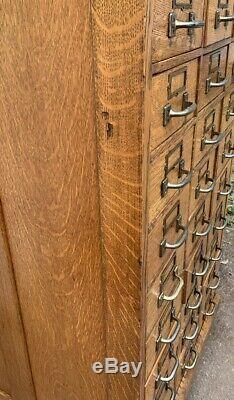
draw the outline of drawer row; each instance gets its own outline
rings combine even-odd
[[[181,129],[169,138],[152,153],[150,158],[149,175],[149,225],[152,225],[162,210],[174,195],[192,182],[192,190],[196,192],[194,196],[194,200],[191,206],[193,210],[201,197],[203,190],[207,190],[207,186],[212,188],[214,179],[221,171],[227,162],[232,156],[232,132],[234,104],[234,91],[227,94],[222,101],[218,100],[213,102],[200,114],[195,126],[194,124],[186,129]],[[218,154],[214,154],[213,149],[216,149],[219,144]]]
[[[229,88],[233,80],[233,66],[234,42],[228,46],[224,46],[217,50],[161,73],[152,77],[151,104],[151,122],[150,149],[151,153],[162,143],[173,134],[195,117],[199,117],[201,111],[216,98]],[[230,119],[230,115],[224,114],[222,123],[223,127]],[[230,113],[233,113],[233,103],[230,103]]]
[[[174,339],[172,343],[164,345],[159,358],[157,362],[154,366],[153,370],[148,379],[145,388],[145,400],[164,400],[175,399],[182,380],[185,374],[195,368],[197,362],[199,350],[197,348],[202,331],[203,324],[207,319],[212,318],[215,312],[217,301],[216,289],[212,288],[218,284],[210,283],[211,289],[198,287],[197,291],[199,294],[199,307],[196,309],[189,309],[182,305],[181,312],[179,318],[175,316],[174,308],[170,310],[170,316],[172,323],[172,328],[166,340]],[[180,326],[179,333],[175,340],[174,338],[178,330],[179,322],[183,320],[184,324]]]
[[[173,0],[169,1],[161,0],[153,0],[153,7],[152,54],[152,62],[155,63],[198,48],[207,46],[232,36],[233,30],[233,24],[234,14],[233,10],[234,0]]]
[[[221,206],[231,191],[230,178],[231,163],[229,162],[233,156],[230,146],[230,141],[232,137],[232,126],[225,131],[225,135],[219,145],[207,154],[205,158],[192,170],[191,181],[182,189],[176,190],[158,216],[149,224],[147,259],[147,269],[146,276],[148,289],[157,278],[159,273],[166,264],[175,249],[178,260],[183,260],[184,250],[184,245],[186,244],[187,259],[189,258],[200,238],[204,236],[208,236],[211,229],[218,227],[217,223],[222,224],[222,220],[225,216],[225,210]],[[219,205],[219,221],[213,221],[214,211]],[[149,209],[151,205],[149,201]]]
[[[225,216],[226,212],[227,197],[230,192],[230,187],[221,190],[205,194],[203,199],[189,220],[187,243],[177,249],[172,249],[167,261],[163,264],[161,269],[157,269],[156,278],[148,289],[147,300],[146,324],[147,328],[146,355],[146,400],[164,398],[161,392],[167,391],[168,395],[176,392],[184,373],[195,366],[197,357],[196,350],[196,340],[199,336],[204,321],[214,314],[216,302],[214,300],[220,282],[219,267],[222,254],[222,244],[223,232],[227,224]],[[232,162],[228,162],[216,180],[219,189],[224,176],[229,182]]]

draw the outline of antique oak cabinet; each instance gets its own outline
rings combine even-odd
[[[232,130],[234,111],[234,87],[233,0],[20,0],[1,1],[0,14],[0,133],[1,141],[0,214],[0,400],[181,400],[186,398],[191,379],[218,304],[219,271],[224,230],[227,224],[226,205],[231,189]],[[114,357],[120,362],[143,362],[138,378],[126,373],[94,373],[92,363],[104,361],[108,357]]]

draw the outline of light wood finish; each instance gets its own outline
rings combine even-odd
[[[226,16],[226,11],[228,11],[232,16],[233,14],[233,0],[225,0],[221,1],[221,3],[226,4],[228,8],[223,9],[219,7],[218,6],[219,0],[207,0],[207,16],[206,23],[205,44],[206,46],[214,43],[229,37],[232,36],[233,25],[230,21],[226,27],[223,22],[220,25],[216,30],[215,25],[215,20],[216,12],[219,11],[221,16]]]
[[[7,394],[7,393],[0,391],[0,400],[13,400],[12,397]]]
[[[233,46],[233,38],[229,38],[213,44],[207,47],[202,47],[186,53],[161,61],[152,64],[152,74],[154,75],[165,71],[192,60],[196,58],[198,58],[204,55],[217,50],[228,45],[229,45],[230,51],[231,52],[230,57],[230,66],[232,62]]]
[[[192,216],[197,209],[200,203],[214,190],[215,176],[216,149],[216,148],[210,150],[210,152],[206,157],[202,159],[200,163],[195,167],[191,183],[190,201],[189,214],[191,219]],[[210,190],[209,194],[201,192],[205,190]]]
[[[177,276],[183,277],[183,270],[184,260],[180,261],[177,257],[176,251],[174,252],[160,275],[158,276],[149,289],[147,293],[147,310],[146,308],[147,327],[146,325],[147,336],[155,329],[155,325],[161,318],[165,311],[165,308],[169,305],[177,308],[177,315],[180,311],[180,307],[181,297],[183,292],[182,287],[178,296],[178,303],[177,299],[173,301],[159,301],[159,296],[163,293],[168,296],[173,294],[179,285],[179,280]]]
[[[106,272],[106,294],[107,308],[105,316],[107,329],[107,354],[122,361],[139,362],[142,356],[140,352],[141,330],[141,262],[142,258],[141,249],[143,230],[142,231],[143,210],[142,195],[145,191],[142,187],[142,155],[144,150],[142,141],[143,91],[143,59],[142,54],[145,25],[146,3],[133,0],[122,3],[123,13],[120,5],[116,8],[116,2],[111,1],[108,6],[101,0],[92,0],[92,6],[96,93],[96,113],[99,156],[100,203],[104,265]],[[108,376],[108,398],[115,400],[134,400],[139,397],[140,378],[133,379],[129,374],[116,374]]]
[[[151,128],[150,149],[153,150],[177,130],[183,126],[186,122],[192,118],[194,114],[184,117],[171,118],[170,122],[165,126],[163,126],[163,121],[164,107],[169,103],[174,111],[181,111],[183,106],[183,96],[186,91],[188,94],[188,98],[190,102],[196,102],[197,79],[198,69],[198,61],[196,59],[186,64],[183,64],[167,72],[154,76],[152,80],[152,92],[151,96],[152,106],[152,123]],[[171,91],[169,87],[171,81]],[[179,90],[179,94],[175,93]]]
[[[178,189],[170,189],[162,194],[162,188],[163,182],[167,179],[169,184],[177,184],[186,178],[186,173],[182,173],[181,168],[191,173],[192,163],[192,155],[194,131],[194,127],[185,130],[181,129],[176,135],[172,135],[169,139],[164,142],[151,154],[149,170],[149,223],[151,223],[158,215],[166,205],[171,198],[180,190]],[[181,162],[184,162],[183,168]]]
[[[0,363],[4,362],[4,370],[0,377],[0,389],[12,396],[13,400],[32,400],[36,399],[33,381],[31,374],[31,369],[28,357],[27,346],[24,333],[24,327],[21,318],[21,311],[19,305],[14,273],[6,230],[1,203],[0,204],[0,260],[1,268],[0,291],[1,294],[0,299],[0,354],[3,358]]]
[[[215,172],[217,177],[219,176],[227,164],[230,160],[230,159],[225,156],[230,155],[233,153],[232,147],[233,149],[233,126],[232,124],[225,132],[225,136],[218,148],[217,155],[216,170]]]
[[[229,48],[228,52],[228,56],[227,71],[228,83],[227,87],[233,85],[234,81],[234,42],[233,42],[229,44],[228,48]]]
[[[225,113],[227,97],[233,91],[233,41],[226,27],[217,43],[210,24],[213,1],[184,0],[114,1],[92,0],[40,2],[24,0],[20,2],[5,2],[1,8],[0,46],[1,50],[0,72],[1,154],[0,198],[2,202],[2,245],[3,271],[0,276],[0,398],[16,400],[137,400],[170,399],[189,376],[185,371],[184,363],[192,363],[195,349],[200,352],[199,345],[207,319],[203,313],[212,309],[217,294],[208,284],[215,281],[219,265],[212,262],[206,277],[193,279],[193,268],[201,268],[200,252],[207,257],[220,254],[224,234],[213,227],[223,221],[227,198],[218,198],[218,189],[228,187],[230,162],[223,160],[223,152],[232,152],[231,144],[232,124],[222,124],[228,135],[219,143],[201,153],[200,148],[206,116],[214,109],[216,113],[213,123],[220,131],[221,113]],[[97,374],[91,369],[94,362],[103,362],[105,357],[115,357],[120,362],[143,362],[139,377],[133,378],[130,373]],[[194,10],[197,20],[207,17],[207,27],[197,30],[189,37],[187,29],[177,30],[175,39],[168,39],[168,14],[173,10],[179,19],[186,21]],[[195,190],[198,184],[206,186],[210,181],[204,177],[208,170],[217,183],[212,193],[203,193],[195,199]],[[192,181],[186,180],[186,187],[162,193],[162,181],[168,176],[170,183],[180,183],[191,171]],[[179,327],[174,343],[155,346],[160,333],[166,337],[174,333],[175,325]],[[223,88],[206,92],[207,78],[216,83],[226,76],[227,82]],[[209,224],[212,228],[208,236],[193,240],[194,229],[202,232]],[[175,111],[184,111],[185,116],[166,118],[165,106]],[[199,331],[193,340],[186,339],[185,335],[194,332],[194,317],[198,322]],[[196,303],[198,289],[201,293],[201,303],[193,312],[187,305]],[[168,386],[160,382],[160,376],[170,375],[173,370],[174,375]],[[171,297],[159,302],[162,292]],[[171,170],[167,171],[167,156]]]
[[[170,249],[163,250],[162,242],[165,240],[169,243],[174,243],[185,234],[183,230],[178,230],[178,219],[181,215],[181,220],[179,223],[185,227],[188,225],[188,207],[186,207],[188,196],[189,198],[189,187],[187,186],[181,193],[176,195],[168,204],[165,210],[164,209],[157,219],[157,220],[152,223],[149,228],[147,256],[147,286],[149,286],[153,280],[162,270],[163,267],[167,262],[174,251]],[[177,259],[179,264],[183,265],[184,248],[184,244],[177,249]]]
[[[194,143],[194,167],[209,153],[216,147],[216,144],[208,144],[207,141],[213,141],[218,140],[222,137],[221,135],[222,131],[221,131],[220,127],[222,108],[222,102],[219,100],[216,104],[212,103],[205,109],[205,113],[199,118],[196,125]]]
[[[222,111],[222,123],[221,128],[223,132],[231,125],[233,125],[234,120],[234,116],[231,116],[230,113],[234,113],[234,87],[233,90],[224,97]]]
[[[3,206],[17,287],[34,381],[38,400],[91,399],[106,400],[105,375],[94,374],[91,367],[92,363],[105,358],[105,310],[103,302],[103,283],[100,244],[98,188],[97,181],[95,123],[92,72],[92,61],[89,2],[72,0],[66,3],[56,0],[51,3],[34,1],[5,2],[1,10],[0,112],[1,116],[1,178],[0,182]],[[17,393],[16,400],[32,400],[34,396],[29,389],[23,394]],[[24,380],[19,384],[23,391]]]
[[[175,37],[169,38],[168,34],[169,24],[169,13],[173,12],[176,14],[176,18],[181,21],[189,21],[189,13],[195,13],[196,20],[204,21],[204,0],[193,0],[192,5],[190,0],[184,1],[176,0],[177,6],[172,4],[172,2],[166,2],[163,0],[154,0],[153,19],[152,46],[152,61],[157,62],[161,60],[168,59],[176,55],[201,47],[203,35],[203,28],[194,29],[192,36],[188,34],[188,29],[178,29],[176,33]],[[189,5],[189,8],[184,8],[178,5],[182,3]]]
[[[226,79],[226,75],[227,57],[228,48],[227,46],[213,52],[204,55],[201,62],[200,70],[199,91],[198,106],[198,110],[200,110],[204,107],[222,92],[224,91],[224,87],[219,88],[211,87],[207,92],[207,79],[211,79],[211,82],[217,83],[218,79],[218,74],[220,74],[220,80]]]
[[[190,220],[189,225],[189,231],[188,238],[186,246],[186,260],[190,257],[192,252],[199,242],[200,236],[196,235],[195,234],[195,233],[199,234],[203,234],[208,229],[211,224],[210,218],[211,196],[209,193],[208,195],[204,196],[202,201],[201,201],[195,209]]]

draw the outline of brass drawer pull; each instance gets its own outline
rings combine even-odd
[[[193,319],[192,323],[195,325],[195,329],[192,335],[189,336],[187,335],[184,336],[184,339],[191,341],[195,339],[197,336],[199,332],[199,326],[198,322]]]
[[[229,190],[225,192],[223,191],[219,191],[218,194],[222,196],[229,196],[232,192],[232,185],[230,184],[226,184],[226,187],[230,188],[229,189]]]
[[[168,389],[171,393],[171,395],[170,400],[175,400],[176,398],[176,394],[175,389],[171,387],[167,384],[166,389],[167,391]]]
[[[194,275],[197,276],[202,277],[206,275],[208,271],[210,266],[209,259],[205,258],[207,257],[202,256],[202,260],[205,261],[205,268],[200,272],[194,272]]]
[[[176,317],[174,311],[171,318],[176,322],[176,326],[174,331],[171,337],[166,338],[162,338],[161,336],[158,338],[157,343],[160,342],[166,344],[171,344],[175,341],[178,336],[179,332],[180,332],[181,324],[178,318]]]
[[[215,29],[217,29],[219,28],[221,23],[224,23],[226,27],[229,24],[227,23],[234,20],[234,15],[230,15],[229,11],[227,9],[226,13],[226,16],[221,16],[221,14],[220,10],[218,10],[216,11],[215,20]]]
[[[220,261],[222,257],[223,250],[220,248],[217,249],[221,252],[220,253],[218,257],[210,257],[210,260],[216,262]]]
[[[201,193],[209,193],[213,191],[215,186],[215,180],[211,178],[207,178],[207,182],[210,182],[210,185],[206,188],[201,188],[200,185],[197,186],[195,190],[195,195],[197,199],[199,195]]]
[[[174,379],[179,366],[179,360],[175,353],[174,353],[172,349],[170,349],[170,356],[175,360],[175,364],[169,376],[159,376],[160,381],[168,383]]]
[[[214,226],[214,229],[219,231],[224,230],[227,226],[228,222],[227,218],[223,217],[219,218],[224,221],[225,221],[223,225],[221,226]]]
[[[177,219],[177,229],[183,231],[183,233],[179,239],[174,243],[168,243],[165,238],[161,243],[160,246],[160,255],[162,256],[165,250],[168,249],[177,249],[183,245],[186,241],[188,236],[188,226],[183,226],[180,222],[181,218],[180,215]]]
[[[207,288],[213,290],[219,289],[218,288],[220,284],[220,277],[216,274],[215,273],[214,278],[218,280],[217,281],[215,285],[211,285]]]
[[[219,88],[223,87],[228,83],[228,79],[226,78],[221,78],[221,80],[217,82],[213,82],[212,83],[211,78],[208,78],[206,82],[206,94],[208,93],[211,88]]]
[[[224,137],[225,134],[224,133],[214,132],[213,131],[213,135],[217,135],[217,138],[215,139],[202,139],[202,149],[203,149],[205,145],[215,145],[221,142]]]
[[[203,237],[207,236],[210,232],[212,228],[212,225],[211,225],[209,220],[204,220],[204,223],[208,224],[208,225],[207,229],[203,232],[201,232],[195,231],[193,235],[197,237]]]
[[[197,303],[196,303],[193,305],[191,305],[187,304],[187,308],[191,310],[195,310],[199,308],[201,304],[202,300],[202,293],[196,289],[196,294],[198,294],[198,298]]]
[[[168,182],[168,178],[164,179],[162,183],[161,190],[162,196],[164,197],[168,190],[169,189],[180,189],[184,187],[191,182],[192,176],[192,171],[183,170],[182,172],[187,175],[185,177],[181,182],[177,183],[172,183]]]
[[[234,153],[223,153],[223,158],[231,159],[234,158]],[[233,151],[234,149],[232,146],[230,149],[230,151]]]
[[[213,306],[212,310],[209,312],[204,312],[204,315],[207,316],[213,316],[215,312],[216,308],[216,303],[212,301],[210,301],[210,304],[214,305]]]
[[[194,368],[196,365],[198,357],[197,353],[195,349],[191,349],[191,353],[195,354],[194,355],[194,359],[192,364],[190,365],[186,365],[186,363],[183,367],[183,369],[190,370],[194,369]]]
[[[176,111],[172,110],[172,108],[170,104],[168,104],[164,107],[163,120],[163,125],[165,126],[170,122],[171,118],[176,117],[184,117],[189,115],[195,112],[197,108],[197,104],[192,102],[189,102],[188,99],[188,93],[184,93],[183,98],[183,103],[182,110],[180,111]]]
[[[201,28],[205,25],[204,21],[202,21],[196,20],[196,16],[194,12],[190,12],[189,15],[189,21],[183,21],[177,20],[177,16],[175,12],[171,12],[170,14],[169,12],[169,29],[168,34],[169,38],[175,37],[176,35],[176,30],[179,29],[188,29],[188,35],[192,36],[194,33],[194,29]]]
[[[226,118],[228,122],[229,118],[234,116],[234,112],[231,112],[229,108],[227,111],[227,113]]]
[[[178,296],[182,289],[184,285],[184,281],[182,277],[181,277],[177,274],[178,268],[178,266],[174,274],[174,276],[178,279],[179,283],[178,286],[173,294],[170,296],[165,295],[163,292],[160,294],[159,298],[160,302],[161,300],[170,301],[174,301]]]

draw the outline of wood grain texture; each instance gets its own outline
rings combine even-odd
[[[164,107],[169,103],[174,111],[181,111],[183,108],[183,94],[188,91],[189,101],[192,102],[196,102],[197,81],[198,69],[198,60],[196,59],[184,64],[183,64],[161,74],[153,76],[152,83],[151,101],[152,113],[151,135],[150,140],[150,150],[152,151],[176,131],[179,129],[194,116],[194,112],[186,117],[182,117],[172,118],[166,126],[163,126]],[[172,82],[171,87],[171,92],[176,93],[172,96],[169,95],[170,91],[169,91],[170,82]],[[184,89],[177,94],[176,91],[182,87],[185,82]]]
[[[118,8],[115,1],[92,0],[92,7],[96,89],[96,112],[99,153],[100,200],[102,225],[104,263],[106,271],[107,319],[107,355],[115,357],[121,361],[132,361],[139,362],[140,357],[141,273],[142,207],[142,161],[143,147],[142,142],[143,120],[143,90],[145,17],[147,9],[146,2],[141,2],[134,0],[119,2]],[[135,400],[140,398],[140,379],[134,379],[127,375],[116,374],[109,377],[108,393],[110,400]]]
[[[189,13],[194,12],[196,16],[196,20],[204,21],[204,0],[193,0],[191,7],[188,9],[184,9],[181,7],[173,7],[172,1],[158,0],[154,0],[154,16],[153,21],[152,44],[152,61],[156,62],[170,58],[179,54],[193,50],[200,47],[202,45],[203,33],[203,28],[194,30],[194,33],[191,37],[188,33],[188,29],[178,29],[174,38],[168,38],[168,29],[169,25],[168,18],[170,12],[176,13],[177,19],[181,21],[189,21]],[[188,5],[189,1],[183,3]],[[176,2],[181,4],[181,1]]]
[[[219,27],[220,28],[215,29],[215,19],[216,11],[220,11],[221,16],[225,16],[226,14],[226,9],[222,9],[218,7],[218,0],[207,0],[206,26],[205,39],[205,44],[206,46],[232,36],[233,23],[231,22],[230,21],[226,27],[222,22]],[[227,9],[231,16],[233,13],[233,8],[234,4],[233,0],[229,0]]]
[[[212,82],[217,82],[217,69],[213,72],[209,69],[215,69],[218,64],[218,60],[220,56],[219,70],[221,77],[225,78],[226,76],[227,57],[228,53],[228,47],[226,46],[214,52],[210,53],[203,56],[201,61],[200,70],[201,71],[199,79],[198,109],[199,111],[221,93],[224,91],[224,88],[218,88],[212,87],[207,94],[206,91],[206,83],[208,78],[211,78]]]
[[[79,400],[106,400],[105,376],[93,374],[91,363],[105,357],[104,317],[101,257],[99,237],[99,215],[96,158],[96,138],[95,134],[89,1],[83,0],[66,2],[61,0],[47,1],[25,0],[18,2],[12,1],[4,2],[1,8],[0,64],[1,162],[1,182],[2,199],[20,302],[37,396],[37,400]]]
[[[19,305],[11,259],[1,202],[0,204],[0,263],[1,267],[0,288],[0,348],[1,363],[5,361],[5,371],[1,371],[0,380],[0,389],[11,396],[15,400],[36,400],[33,382],[24,333],[21,318],[21,312]]]

